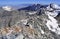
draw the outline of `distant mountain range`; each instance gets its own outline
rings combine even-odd
[[[34,4],[19,4],[17,5],[0,5],[0,7],[6,6],[10,6],[16,9],[22,8],[33,5]]]
[[[25,10],[34,11],[39,10],[39,9],[44,7],[45,8],[49,5],[45,5],[37,4],[33,4],[33,5],[26,7],[18,9],[19,10]]]

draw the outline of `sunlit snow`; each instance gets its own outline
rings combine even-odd
[[[60,34],[60,28],[58,27],[58,23],[56,19],[53,17],[56,17],[58,14],[58,12],[48,12],[47,10],[46,15],[48,15],[49,21],[48,19],[46,24],[49,29],[50,30],[58,34]]]
[[[12,8],[9,6],[3,6],[2,8],[7,11],[11,11]]]

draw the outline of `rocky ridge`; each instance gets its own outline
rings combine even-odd
[[[54,6],[54,4],[50,4],[48,7],[45,8],[41,8],[36,11],[25,11],[25,10],[18,11],[18,10],[13,10],[13,11],[3,11],[2,10],[0,12],[2,12],[2,13],[0,13],[1,15],[0,15],[0,18],[1,20],[0,20],[0,23],[1,23],[1,28],[0,28],[0,39],[60,39],[60,36],[59,36],[60,35],[59,32],[60,32],[59,28],[60,29],[58,25],[60,24],[58,22],[55,17],[58,15],[59,13],[58,13],[60,9],[56,9],[56,7]],[[57,6],[57,5],[56,5]],[[53,6],[54,6],[54,7]],[[55,8],[54,7],[55,7]],[[4,12],[4,13],[3,13]],[[56,25],[55,25],[56,24]]]

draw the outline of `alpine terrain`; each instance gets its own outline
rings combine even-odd
[[[56,4],[52,3],[48,5],[37,4],[33,4],[33,5],[22,8],[16,9],[10,6],[4,6],[0,7],[0,39],[60,39],[60,6]]]

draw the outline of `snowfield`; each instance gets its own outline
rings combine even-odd
[[[58,21],[53,17],[56,17],[58,15],[58,11],[57,13],[58,9],[57,11],[49,12],[48,11],[44,13],[47,15],[48,15],[49,21],[48,19],[46,24],[49,29],[50,30],[58,34],[60,34],[60,29],[58,25]],[[52,6],[56,9],[60,8],[60,7],[56,6],[58,5],[53,4]],[[50,10],[48,9],[51,7],[47,6],[50,7],[46,9]]]

